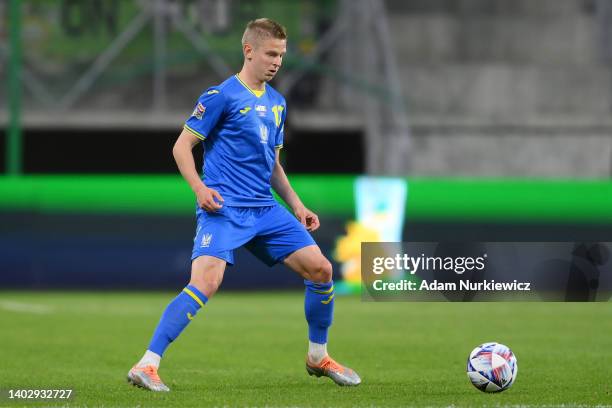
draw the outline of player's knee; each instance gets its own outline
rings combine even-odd
[[[223,278],[225,266],[225,262],[211,257],[197,257],[192,264],[190,284],[194,286],[209,298],[215,294],[221,283]]]
[[[199,291],[203,293],[210,299],[217,291],[220,284],[214,281],[192,280],[189,284],[196,287]]]
[[[196,278],[192,277],[190,284],[196,287],[199,291],[203,293],[210,299],[217,291],[221,283],[222,279],[220,276],[213,276],[201,276]]]
[[[331,263],[324,257],[321,257],[315,264],[311,271],[310,275],[312,276],[310,280],[316,283],[327,283],[332,280],[333,270]]]

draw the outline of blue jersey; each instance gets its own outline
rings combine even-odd
[[[192,114],[185,124],[185,128],[204,141],[204,162],[202,179],[207,186],[218,191],[224,199],[227,206],[244,207],[256,207],[274,205],[275,201],[271,192],[270,180],[275,163],[275,149],[282,147],[284,124],[286,113],[286,103],[283,96],[266,83],[264,91],[253,91],[235,75],[219,85],[208,89],[200,96]]]

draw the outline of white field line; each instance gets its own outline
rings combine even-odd
[[[53,312],[53,308],[49,306],[43,305],[26,303],[11,301],[0,301],[0,309],[13,312],[35,314],[48,314]]]

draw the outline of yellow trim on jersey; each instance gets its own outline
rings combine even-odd
[[[264,90],[255,90],[251,88],[239,78],[238,74],[235,75],[235,76],[242,85],[254,95],[259,98],[260,97],[265,93],[265,84],[264,86]]]
[[[185,130],[186,129],[192,133],[193,135],[202,140],[205,140],[206,138],[207,137],[203,135],[193,129],[186,124],[184,126]]]
[[[204,304],[200,298],[196,295],[189,289],[188,288],[184,288],[183,291],[193,298],[201,307],[204,307]]]

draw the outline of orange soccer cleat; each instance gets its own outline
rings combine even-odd
[[[341,386],[356,386],[360,384],[361,380],[358,374],[353,370],[338,363],[327,355],[319,364],[313,364],[307,357],[306,362],[306,370],[310,375],[314,375],[318,377],[325,376],[331,379],[337,384]]]
[[[127,376],[127,381],[134,385],[151,391],[160,392],[168,392],[170,390],[161,380],[157,373],[157,368],[151,364],[146,366],[134,366],[129,372]]]

